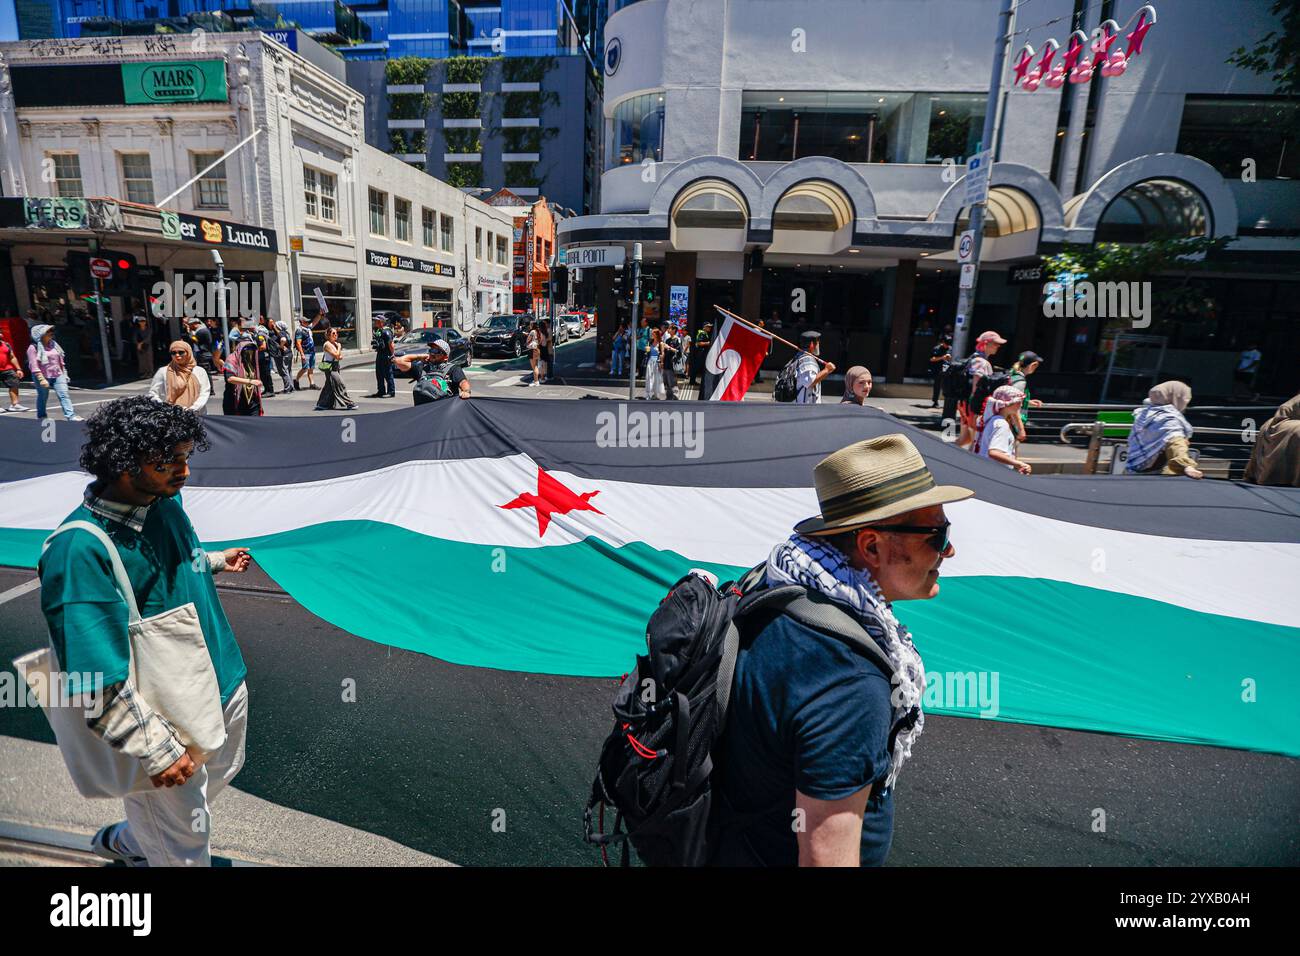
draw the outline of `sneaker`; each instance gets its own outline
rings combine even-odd
[[[82,417],[74,414],[74,416],[66,420],[74,422],[81,422],[86,420]]]
[[[101,828],[93,837],[91,843],[91,849],[94,854],[111,862],[130,867],[148,867],[148,863],[146,858],[125,853],[118,848],[117,838],[125,822],[119,822]]]
[[[16,404],[8,407],[7,411],[14,412],[24,412],[30,409],[28,407],[21,404]]]

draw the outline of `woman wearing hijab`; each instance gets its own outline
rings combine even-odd
[[[976,437],[971,449],[980,456],[996,461],[1027,475],[1033,472],[1030,464],[1018,458],[1016,436],[1019,425],[1019,415],[1025,397],[1022,391],[1009,385],[1004,385],[997,388],[985,402],[984,409],[976,424]]]
[[[54,339],[53,326],[41,323],[31,329],[32,343],[27,350],[28,364],[37,385],[37,418],[44,421],[47,417],[47,402],[51,389],[55,392],[65,418],[70,421],[83,421],[81,417],[76,414],[68,393],[69,381],[66,368],[65,354],[62,348]]]
[[[1300,487],[1300,393],[1280,406],[1274,416],[1266,422],[1257,434],[1254,448],[1244,476],[1246,481],[1262,485]]]
[[[865,407],[865,400],[870,393],[873,385],[873,377],[869,370],[862,366],[853,366],[845,373],[845,391],[840,403],[850,403]]]
[[[223,411],[224,415],[247,416],[259,416],[263,415],[261,394],[262,384],[259,376],[256,343],[246,337],[234,343],[224,367],[225,377],[225,392],[223,400]]]
[[[325,372],[325,383],[321,390],[321,394],[315,407],[316,410],[354,410],[359,406],[351,400],[341,376],[342,349],[338,342],[339,333],[337,328],[331,327],[326,333],[324,344],[326,358],[318,367]]]
[[[1135,410],[1134,421],[1128,440],[1127,474],[1145,474],[1182,475],[1196,479],[1204,477],[1189,452],[1189,442],[1194,430],[1182,413],[1193,397],[1189,385],[1176,381],[1167,381],[1153,387],[1143,405]]]
[[[188,342],[178,340],[172,342],[169,348],[170,363],[154,373],[150,389],[151,396],[158,401],[183,407],[200,414],[205,414],[207,402],[211,392],[210,380],[206,370],[197,366],[193,351]]]

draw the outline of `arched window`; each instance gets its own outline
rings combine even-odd
[[[1098,221],[1094,237],[1094,242],[1138,243],[1162,239],[1207,236],[1210,230],[1210,215],[1206,201],[1199,191],[1180,181],[1169,179],[1150,179],[1129,186],[1110,203]]]

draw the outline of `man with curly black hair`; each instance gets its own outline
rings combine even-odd
[[[101,675],[103,708],[87,724],[109,746],[141,761],[141,783],[146,775],[152,784],[125,796],[126,821],[100,829],[92,845],[98,855],[130,865],[210,865],[208,803],[242,767],[247,716],[246,667],[214,587],[213,572],[247,570],[251,560],[247,547],[205,552],[178,497],[189,476],[188,458],[208,446],[202,419],[187,408],[158,402],[146,395],[106,402],[88,421],[80,463],[93,477],[81,503],[63,522],[87,521],[104,532],[119,556],[142,620],[179,609],[192,608],[213,666],[226,728],[226,743],[214,752],[191,756],[170,722],[142,697],[132,677],[128,606],[104,540],[83,526],[55,532],[40,561],[41,601],[54,649],[63,673]],[[177,683],[194,678],[177,674]]]

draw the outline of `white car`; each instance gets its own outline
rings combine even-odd
[[[569,313],[559,316],[559,320],[566,325],[569,337],[574,338],[581,338],[585,332],[583,318],[580,314]]]

